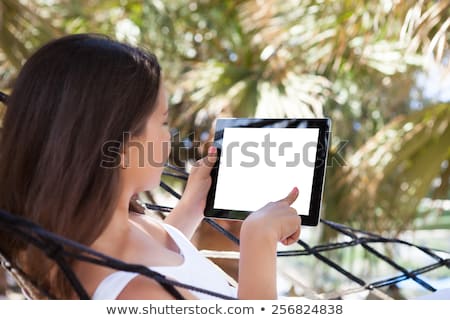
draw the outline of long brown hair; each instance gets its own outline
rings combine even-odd
[[[146,120],[154,109],[160,82],[160,67],[155,56],[137,48],[117,42],[100,35],[80,34],[67,36],[48,43],[28,59],[18,76],[8,100],[0,141],[0,208],[29,219],[50,231],[84,244],[89,245],[97,238],[111,219],[120,188],[119,181],[119,167],[102,167],[102,148],[107,141],[122,141],[124,131],[137,135],[143,130]],[[71,298],[73,292],[61,273],[57,271],[55,276],[55,264],[29,245],[5,235],[0,235],[0,245],[12,261],[25,270],[35,282],[59,298]]]

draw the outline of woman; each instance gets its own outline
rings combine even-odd
[[[276,299],[276,245],[279,240],[287,245],[297,240],[300,232],[300,218],[290,206],[298,195],[297,187],[284,199],[268,204],[248,217],[241,227],[239,286],[236,293],[211,263],[202,257],[189,241],[202,219],[207,193],[211,183],[209,174],[216,157],[216,149],[210,148],[208,156],[198,161],[191,172],[183,197],[163,223],[130,211],[130,202],[139,192],[159,186],[163,165],[169,157],[170,136],[167,124],[168,110],[167,99],[159,65],[155,56],[142,50],[98,35],[81,34],[62,37],[43,46],[24,64],[7,102],[8,106],[3,125],[0,153],[0,208],[20,215],[55,233],[89,246],[93,249],[126,262],[141,264],[178,281],[244,299]],[[79,261],[70,261],[76,274],[91,297],[98,299],[173,299],[155,280],[135,274],[123,272]],[[2,234],[0,238],[1,249],[37,283],[59,298],[67,299],[77,297],[55,264],[29,245]],[[183,296],[194,299],[210,297],[192,291],[179,289]]]

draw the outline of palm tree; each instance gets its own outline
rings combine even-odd
[[[156,14],[190,12],[189,18],[171,26],[172,34],[181,36],[173,40],[178,44],[178,53],[185,62],[181,84],[175,91],[175,125],[181,127],[183,134],[195,133],[193,139],[199,140],[202,133],[207,132],[217,116],[272,116],[305,117],[328,115],[334,120],[332,155],[338,151],[347,165],[330,167],[327,179],[325,217],[347,223],[358,223],[364,228],[379,230],[382,225],[397,231],[411,225],[419,201],[430,192],[430,184],[441,176],[440,196],[448,197],[448,174],[445,168],[448,161],[449,140],[438,139],[440,148],[433,147],[436,137],[445,137],[449,114],[444,111],[449,106],[424,107],[418,111],[412,110],[410,93],[415,84],[415,73],[426,68],[431,61],[442,62],[448,49],[449,3],[429,1],[403,1],[390,6],[364,1],[349,2],[345,1],[273,1],[207,1],[188,9],[181,3],[161,8]],[[348,172],[361,181],[359,194],[365,194],[357,204],[352,203],[358,196],[350,197],[345,189],[356,193],[354,181],[347,177]],[[418,155],[411,151],[411,145],[421,148],[433,161],[419,168]],[[374,157],[393,157],[387,164],[364,158],[357,158],[362,153],[369,158],[368,144]],[[425,122],[427,130],[433,132],[422,144],[412,138],[423,136]],[[393,131],[397,132],[389,145],[383,133],[388,135]],[[409,173],[406,183],[400,176],[406,169]],[[349,142],[344,150],[337,149],[342,141]],[[421,187],[413,187],[412,182],[417,180]],[[364,192],[370,184],[371,192]],[[405,128],[411,130],[409,134],[404,133]],[[373,176],[364,179],[369,172]],[[185,33],[192,35],[186,40]]]
[[[343,167],[333,168],[333,174],[328,182],[326,200],[327,211],[338,213],[341,220],[350,221],[362,227],[380,232],[391,231],[395,237],[400,230],[411,229],[417,213],[417,208],[421,199],[430,192],[430,186],[437,177],[441,177],[439,186],[431,196],[448,198],[448,184],[449,168],[442,166],[444,162],[448,163],[450,152],[450,111],[449,104],[438,104],[410,114],[397,117],[381,129],[354,153],[347,157],[348,165]]]

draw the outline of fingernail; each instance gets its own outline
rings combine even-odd
[[[214,153],[216,152],[216,148],[214,146],[210,146],[208,150],[208,152],[209,154]]]
[[[294,193],[298,193],[299,191],[300,190],[296,187],[294,187],[291,192]]]

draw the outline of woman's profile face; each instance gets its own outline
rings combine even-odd
[[[141,135],[131,138],[126,149],[122,166],[126,169],[121,171],[123,172],[127,181],[135,186],[135,192],[139,192],[152,189],[159,185],[162,172],[165,164],[168,160],[171,148],[171,137],[168,122],[168,106],[165,86],[161,83],[154,111],[148,119]]]

